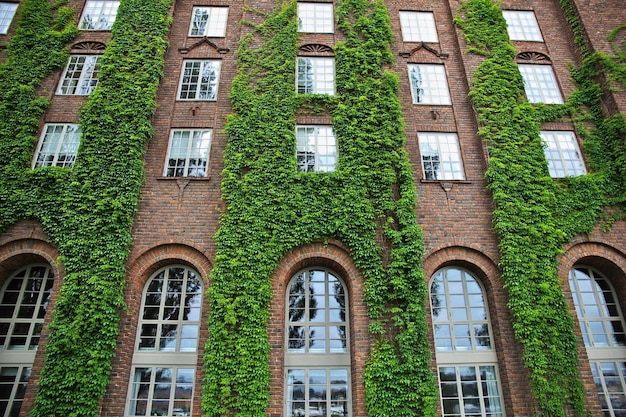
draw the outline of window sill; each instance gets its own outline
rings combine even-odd
[[[207,181],[211,180],[211,176],[207,175],[206,177],[183,177],[179,176],[173,177],[166,176],[156,177],[156,180],[161,181]]]
[[[458,184],[472,184],[472,181],[466,180],[434,180],[420,179],[421,184],[422,183],[426,183],[441,184],[443,187],[443,184],[449,183]]]

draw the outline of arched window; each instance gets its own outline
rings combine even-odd
[[[600,272],[585,266],[575,266],[569,273],[569,282],[576,310],[593,375],[602,407],[605,416],[618,417],[626,415],[626,340],[624,318],[618,303],[616,295],[611,284]]]
[[[322,268],[310,268],[300,272],[293,277],[288,286],[287,299],[286,349],[285,360],[285,415],[289,417],[330,417],[350,415],[350,369],[349,336],[347,296],[343,282],[330,271]]]
[[[0,308],[0,417],[17,416],[21,407],[44,322],[54,278],[51,268],[47,265],[30,265],[18,271],[10,277],[2,290]]]
[[[481,416],[500,417],[504,416],[497,367],[497,358],[492,341],[489,318],[483,290],[478,281],[467,271],[454,267],[449,267],[438,271],[431,280],[430,289],[431,308],[442,404],[443,416]]]
[[[144,290],[135,351],[133,358],[133,370],[131,376],[128,416],[191,416],[194,383],[203,289],[202,281],[197,272],[185,266],[176,265],[163,268],[151,277]]]

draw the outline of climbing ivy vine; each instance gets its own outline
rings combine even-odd
[[[507,36],[506,25],[499,5],[490,0],[470,0],[463,3],[457,23],[462,29],[472,52],[484,57],[474,76],[470,96],[476,110],[480,126],[479,135],[483,137],[489,147],[489,166],[486,174],[496,207],[493,214],[494,227],[500,237],[501,269],[507,290],[515,335],[523,347],[523,360],[529,370],[533,396],[542,416],[566,416],[571,408],[577,416],[587,415],[583,388],[578,369],[577,344],[573,321],[563,294],[557,272],[557,258],[564,244],[576,234],[592,232],[605,207],[624,202],[624,132],[623,116],[606,117],[601,109],[602,88],[597,82],[597,63],[604,60],[604,68],[613,68],[611,81],[623,81],[623,70],[612,58],[595,54],[587,59],[580,69],[573,68],[572,72],[580,87],[564,105],[532,105],[524,99],[523,81],[514,61],[515,51]],[[549,175],[539,132],[541,122],[562,120],[565,116],[573,119],[580,129],[591,121],[594,127],[590,130],[580,130],[594,173],[555,181]],[[582,52],[588,54],[580,24],[568,0],[563,0],[562,4]],[[591,117],[583,109],[583,105],[591,108]]]
[[[118,333],[119,311],[123,306],[125,263],[131,243],[131,225],[137,206],[143,174],[144,145],[152,134],[150,118],[155,108],[156,91],[162,72],[167,33],[169,29],[171,0],[154,0],[146,3],[138,0],[125,0],[121,2],[111,40],[103,57],[98,86],[79,115],[83,134],[76,162],[71,170],[53,167],[29,169],[42,114],[49,103],[45,97],[37,97],[36,89],[44,78],[67,61],[70,41],[78,34],[71,9],[49,5],[48,0],[26,0],[20,7],[18,27],[7,48],[7,62],[0,67],[0,116],[3,121],[0,131],[0,231],[23,218],[37,218],[61,254],[65,275],[55,306],[46,353],[32,416],[96,416],[107,384]]]
[[[228,143],[224,158],[222,193],[227,207],[216,236],[217,253],[211,274],[209,332],[205,353],[206,379],[202,401],[207,416],[264,416],[269,397],[269,346],[267,330],[273,272],[288,251],[316,240],[339,239],[349,248],[352,258],[365,277],[366,299],[376,341],[366,367],[365,379],[367,403],[370,415],[396,417],[435,414],[436,384],[431,368],[424,304],[427,292],[420,264],[423,251],[421,234],[415,219],[415,187],[404,145],[402,113],[397,96],[398,79],[382,67],[391,63],[389,14],[381,0],[339,0],[336,11],[339,28],[347,38],[335,46],[336,96],[296,95],[294,77],[298,39],[295,1],[278,1],[274,10],[257,25],[250,24],[250,34],[241,41],[238,54],[238,71],[231,88],[232,113],[227,122]],[[335,172],[299,173],[295,155],[295,124],[298,111],[330,114],[339,146],[339,162]]]

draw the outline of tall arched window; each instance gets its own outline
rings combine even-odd
[[[160,269],[148,282],[144,290],[135,351],[133,358],[133,369],[131,377],[128,412],[128,416],[191,416],[192,405],[203,289],[202,280],[196,272],[186,266],[176,265]]]
[[[349,336],[347,296],[343,282],[329,270],[322,268],[309,268],[300,272],[293,277],[288,286],[287,299],[286,349],[285,360],[285,415],[289,417],[330,417],[350,415],[350,369]]]
[[[0,308],[0,417],[17,416],[21,407],[44,322],[54,278],[51,268],[47,265],[30,265],[18,271],[10,277],[2,290]]]
[[[604,416],[617,417],[626,416],[626,340],[624,319],[613,288],[609,281],[599,272],[589,267],[579,265],[574,267],[569,273],[569,281],[573,299],[596,386],[602,407]]]
[[[482,287],[476,279],[467,271],[454,267],[440,269],[433,277],[430,286],[431,307],[439,377],[443,416],[481,416],[500,417],[504,416],[500,391],[496,356],[491,335],[489,317]]]

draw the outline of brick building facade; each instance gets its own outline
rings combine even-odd
[[[206,294],[218,249],[214,237],[226,210],[221,185],[227,141],[226,122],[233,109],[229,96],[231,83],[237,74],[237,47],[250,27],[240,22],[261,20],[254,8],[268,13],[276,6],[274,1],[176,0],[171,7],[167,49],[152,122],[154,135],[145,148],[145,172],[127,260],[124,301],[109,381],[98,411],[99,416],[202,415],[205,346],[211,309]],[[438,415],[539,416],[509,308],[508,295],[501,273],[499,239],[491,223],[494,204],[485,174],[488,164],[488,147],[478,134],[479,124],[469,95],[474,73],[483,58],[470,53],[461,29],[454,22],[462,3],[457,1],[385,1],[394,37],[391,47],[395,62],[388,68],[397,74],[408,154],[418,195],[416,217],[424,238],[423,270],[431,301],[442,304],[426,306],[433,371],[439,382]],[[273,274],[268,330],[270,382],[267,416],[367,416],[364,372],[375,337],[370,334],[363,273],[356,265],[348,245],[335,237],[321,236],[286,253]],[[576,326],[580,372],[590,415],[626,416],[626,341],[623,312],[626,308],[626,223],[618,219],[607,232],[597,226],[592,233],[578,234],[564,246],[558,261],[558,276]],[[4,416],[27,416],[37,396],[38,378],[44,366],[48,329],[64,280],[63,254],[37,218],[28,217],[9,225],[0,235],[0,299],[2,303],[0,362],[0,404]],[[36,91],[51,102],[41,119],[30,170],[55,165],[68,168],[81,153],[71,142],[82,109],[97,81],[97,60],[111,40],[110,28],[120,1],[70,0],[82,32],[71,42],[69,64],[46,77]],[[563,103],[576,89],[569,67],[582,65],[582,55],[562,6],[557,0],[503,0],[502,5],[530,102]],[[314,89],[306,93],[334,94],[334,46],[345,39],[333,16],[336,0],[297,2],[300,27],[297,72],[294,88]],[[626,46],[626,7],[621,0],[572,1],[590,50],[615,55]],[[543,122],[541,129],[553,178],[592,173],[573,121]],[[299,170],[335,170],[336,146],[323,128],[334,123],[329,113],[298,113],[295,123],[303,134],[317,135],[313,151],[298,146]],[[0,46],[5,46],[17,30],[22,3],[0,2]],[[602,99],[606,114],[626,113],[626,93],[608,89]],[[298,299],[300,280],[311,294],[317,278],[324,289],[318,306]],[[325,319],[315,319],[313,311],[323,311]],[[295,317],[293,311],[300,309],[308,318]],[[6,61],[6,48],[1,48],[0,61]],[[613,40],[608,33],[620,27]]]

